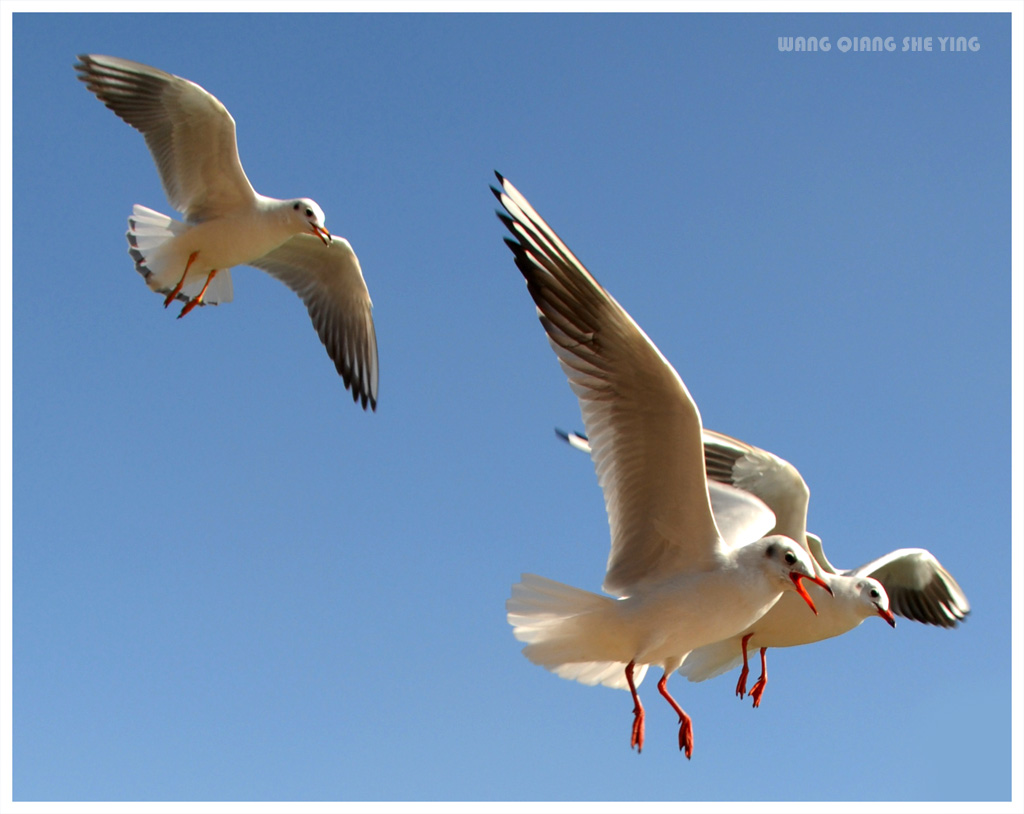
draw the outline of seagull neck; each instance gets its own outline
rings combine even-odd
[[[305,231],[305,222],[293,212],[294,201],[271,198],[264,196],[258,196],[256,206],[263,216],[259,219],[264,235],[267,239],[273,239],[280,243],[297,233]]]
[[[262,212],[275,214],[279,216],[283,219],[287,218],[290,209],[291,201],[273,198],[257,194],[256,201],[256,207]]]

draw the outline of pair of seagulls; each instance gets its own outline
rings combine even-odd
[[[966,598],[951,577],[926,550],[905,548],[851,572],[837,572],[824,557],[819,540],[806,532],[807,489],[795,468],[770,453],[703,429],[699,412],[679,375],[629,315],[599,284],[515,188],[499,175],[500,189],[493,190],[508,214],[498,214],[515,240],[506,239],[535,302],[542,325],[579,401],[588,436],[568,439],[592,453],[612,532],[604,596],[527,573],[507,603],[508,619],[528,658],[566,678],[630,689],[634,704],[630,746],[643,749],[645,715],[637,689],[650,665],[664,669],[657,688],[679,717],[679,745],[689,759],[693,746],[692,721],[668,691],[666,680],[677,668],[692,680],[703,680],[744,662],[736,693],[745,693],[748,647],[761,647],[762,675],[750,692],[756,707],[765,688],[765,648],[802,644],[841,634],[874,613],[894,624],[892,611],[925,622],[952,627],[970,611]],[[257,194],[240,166],[233,117],[213,95],[188,80],[136,62],[108,56],[82,55],[75,67],[86,86],[119,117],[144,135],[170,203],[185,216],[184,223],[137,204],[129,221],[129,253],[150,289],[185,303],[179,317],[200,306],[232,300],[231,266],[254,265],[282,281],[302,299],[318,334],[355,401],[377,408],[378,360],[371,302],[357,258],[348,242],[326,230],[322,209],[310,199],[278,200]],[[817,605],[803,582],[816,584]]]
[[[895,627],[893,612],[923,622],[952,628],[968,614],[970,603],[954,579],[927,550],[901,549],[851,571],[837,571],[824,556],[820,539],[806,531],[809,489],[794,466],[769,452],[703,428],[699,410],[677,372],[620,304],[604,289],[512,184],[500,176],[494,192],[507,214],[498,215],[512,236],[505,239],[527,284],[548,339],[578,399],[587,436],[562,434],[571,444],[591,454],[604,495],[612,542],[603,588],[609,597],[525,573],[506,604],[507,618],[528,659],[568,679],[630,690],[634,704],[630,746],[643,749],[645,712],[636,689],[649,667],[662,667],[658,690],[679,717],[679,746],[689,759],[693,748],[692,721],[668,691],[666,681],[676,669],[692,681],[703,681],[743,663],[735,693],[745,695],[749,648],[760,648],[761,675],[749,692],[757,707],[766,688],[766,648],[806,644],[843,634],[874,614]]]
[[[971,610],[967,598],[954,578],[929,551],[919,548],[901,548],[854,569],[838,570],[826,559],[820,537],[805,530],[810,489],[795,466],[771,453],[706,428],[702,435],[711,504],[716,521],[727,539],[736,525],[737,500],[730,486],[746,492],[739,505],[743,512],[759,516],[770,531],[806,541],[817,571],[829,585],[833,598],[822,603],[818,615],[809,617],[800,602],[790,595],[783,595],[770,611],[747,629],[726,640],[699,648],[688,655],[679,671],[692,681],[706,681],[743,663],[735,694],[744,697],[748,673],[747,650],[760,648],[762,674],[749,692],[755,707],[759,706],[766,682],[766,648],[789,647],[812,643],[844,634],[876,614],[895,628],[894,613],[918,622],[948,628],[956,627]],[[585,435],[557,431],[560,437],[575,448],[590,454],[590,447]],[[809,592],[820,601],[821,590],[813,587]]]

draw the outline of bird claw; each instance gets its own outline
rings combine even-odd
[[[218,269],[214,269],[209,274],[206,281],[198,295],[186,303],[178,317],[179,319],[184,316],[197,305],[204,305],[203,298],[210,284],[219,271]],[[190,260],[190,265],[195,256],[194,254]]]
[[[644,712],[642,708],[634,707],[634,721],[632,726],[630,747],[637,749],[639,755],[642,751],[644,736]]]
[[[193,252],[189,257],[183,274],[176,286],[167,295],[164,302],[164,307],[167,308],[174,299],[178,296],[182,289],[188,274],[189,269],[197,257],[199,252]],[[183,311],[179,318],[184,315],[187,311]],[[205,286],[203,290],[205,293]]]
[[[693,742],[692,723],[688,717],[684,718],[680,717],[679,742],[679,749],[685,752],[685,756],[689,760],[691,757],[693,749]]]
[[[749,668],[747,650],[747,644],[754,634],[753,632],[744,636],[741,642],[741,647],[743,659],[743,665],[736,687],[736,696],[742,699],[746,691],[746,682],[749,672]]]
[[[667,689],[667,682],[668,672],[666,672],[658,683],[658,690],[677,714],[680,726],[679,731],[679,748],[684,751],[688,760],[692,756],[693,746],[692,722],[690,718],[673,698]]]
[[[758,707],[766,685],[766,681],[762,676],[750,690],[750,696],[753,700],[753,707],[756,708]]]
[[[760,648],[761,670],[761,674],[750,691],[750,695],[753,700],[753,707],[757,708],[759,704],[767,683],[766,647]]]
[[[641,753],[644,740],[644,709],[636,690],[636,686],[633,676],[635,665],[635,661],[630,661],[627,665],[625,671],[625,675],[634,703],[634,719],[631,732],[631,739],[630,743],[631,749],[635,747],[639,753]]]
[[[188,301],[182,309],[177,318],[180,319],[188,313],[197,305],[201,305],[203,303],[197,298]]]
[[[745,665],[742,670],[737,683],[735,693],[738,698],[742,699],[746,693],[746,681],[749,671]]]

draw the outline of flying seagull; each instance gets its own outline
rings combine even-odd
[[[826,559],[820,538],[806,531],[809,488],[796,467],[774,454],[718,432],[704,428],[702,437],[712,503],[717,522],[722,525],[716,491],[724,486],[736,487],[764,504],[774,521],[768,531],[806,540],[819,576],[831,586],[833,597],[826,597],[815,587],[809,592],[818,599],[818,616],[807,619],[798,602],[788,595],[746,630],[720,642],[698,648],[689,654],[678,671],[693,681],[704,681],[743,663],[735,694],[743,698],[749,673],[747,648],[760,648],[761,675],[749,691],[754,707],[759,706],[767,682],[766,657],[767,648],[800,646],[844,634],[874,615],[895,627],[893,612],[918,622],[953,628],[970,612],[969,602],[954,578],[929,551],[919,548],[901,548],[853,570],[836,570]],[[591,453],[586,435],[555,430],[557,434],[574,448]]]
[[[187,79],[129,60],[109,56],[81,55],[75,67],[79,79],[116,115],[143,134],[155,162],[168,200],[184,217],[183,223],[136,203],[128,223],[129,253],[150,289],[165,295],[165,308],[176,298],[185,303],[179,318],[198,306],[232,300],[231,266],[250,265],[262,269],[289,286],[304,301],[316,331],[354,399],[375,410],[378,390],[378,356],[371,302],[357,257],[347,241],[328,232],[321,207],[308,198],[279,200],[256,193],[243,170],[237,150],[234,120],[222,103],[203,88]]]
[[[743,544],[729,544],[720,532],[710,506],[704,462],[699,411],[679,375],[625,310],[607,293],[509,181],[498,175],[501,189],[491,188],[507,213],[498,215],[514,239],[506,239],[538,310],[540,321],[580,404],[605,502],[611,533],[611,549],[603,587],[611,596],[596,594],[532,574],[523,574],[506,605],[508,620],[527,658],[565,678],[630,690],[634,705],[630,745],[642,751],[645,713],[636,689],[650,665],[663,668],[658,690],[679,717],[679,747],[690,758],[693,748],[692,721],[666,688],[667,679],[692,649],[729,637],[759,619],[788,589],[814,606],[800,579],[819,581],[809,554],[801,545],[785,536],[750,534]]]

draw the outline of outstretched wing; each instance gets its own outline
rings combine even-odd
[[[847,573],[856,576],[869,576],[878,580],[885,588],[890,600],[890,609],[895,613],[915,621],[950,628],[963,621],[971,609],[966,596],[954,578],[929,551],[919,548],[907,548],[897,550]]]
[[[634,321],[601,286],[516,189],[499,175],[502,188],[492,190],[509,215],[498,215],[516,240],[506,239],[539,312],[541,322],[580,405],[608,515],[611,532],[611,547],[604,587],[610,593],[627,595],[641,582],[678,572],[712,567],[721,555],[723,544],[711,512],[701,442],[701,421],[698,409],[678,374]]]
[[[252,205],[257,197],[242,168],[237,149],[234,120],[221,102],[197,84],[185,79],[131,60],[99,55],[81,55],[75,67],[82,82],[120,118],[143,134],[159,172],[164,190],[171,204],[191,222],[202,221],[213,215]]]
[[[375,410],[378,391],[378,355],[371,301],[358,260],[349,243],[345,239],[334,236],[331,244],[326,245],[317,237],[301,234],[292,237],[281,246],[252,263],[283,282],[300,296],[306,306],[314,327],[354,399]]]

